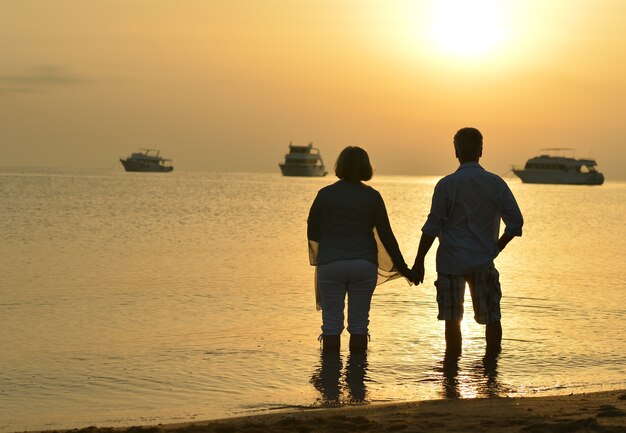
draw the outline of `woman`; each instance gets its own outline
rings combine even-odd
[[[348,296],[348,328],[351,351],[363,351],[367,349],[369,316],[371,300],[376,285],[402,275],[411,280],[412,271],[408,269],[392,231],[383,199],[378,191],[361,182],[371,180],[373,172],[367,152],[361,148],[349,146],[341,152],[335,165],[335,174],[341,180],[320,190],[312,204],[307,222],[311,264],[316,266],[316,292],[322,312],[322,334],[323,350],[339,350],[340,336],[344,328],[344,308],[346,293]]]

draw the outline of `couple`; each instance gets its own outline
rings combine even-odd
[[[359,147],[346,147],[339,156],[334,170],[339,181],[320,190],[310,208],[307,231],[311,265],[316,266],[316,297],[322,312],[322,346],[324,351],[340,350],[340,333],[344,330],[344,309],[346,293],[348,297],[348,326],[350,351],[366,351],[368,342],[369,310],[374,289],[379,284],[401,275],[416,285],[424,281],[424,259],[435,239],[440,238],[436,259],[438,276],[435,284],[437,289],[438,319],[445,321],[446,351],[460,353],[462,342],[460,323],[462,319],[465,282],[469,284],[476,321],[486,326],[487,349],[496,351],[500,348],[502,336],[500,305],[501,292],[498,273],[492,261],[515,236],[522,236],[523,217],[512,193],[502,178],[483,169],[478,163],[482,154],[483,136],[476,128],[463,128],[454,135],[455,155],[461,165],[455,172],[441,179],[435,187],[430,213],[423,227],[417,254],[413,267],[409,268],[405,262],[391,228],[383,199],[378,191],[362,183],[371,179],[373,172],[367,152]],[[501,218],[505,224],[504,234],[498,238]]]

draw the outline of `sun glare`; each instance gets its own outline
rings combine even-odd
[[[506,36],[504,17],[501,8],[502,3],[495,0],[441,0],[434,3],[431,18],[430,37],[441,50],[449,54],[466,57],[475,57],[491,53],[502,45]]]

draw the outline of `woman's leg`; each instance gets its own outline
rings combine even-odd
[[[347,289],[346,268],[345,261],[338,261],[323,265],[318,265],[317,274],[317,282],[320,294],[322,309],[322,336],[339,336],[342,332],[344,328],[344,316],[345,298]]]
[[[359,346],[364,344],[367,345],[367,340],[369,320],[369,314],[372,296],[377,282],[378,269],[377,265],[365,260],[351,260],[349,263],[349,269],[347,290],[348,296],[348,330],[351,335],[355,336],[355,342],[360,342]]]

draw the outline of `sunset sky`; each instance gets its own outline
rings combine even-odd
[[[379,1],[367,0],[171,0],[0,0],[0,166],[54,166],[122,169],[116,159],[142,147],[156,147],[173,160],[176,170],[276,172],[289,144],[316,143],[329,167],[345,145],[359,145],[367,149],[379,174],[442,175],[455,169],[451,140],[457,128],[477,126],[485,136],[484,166],[499,175],[547,147],[574,147],[578,157],[594,156],[608,180],[626,180],[626,0]]]

